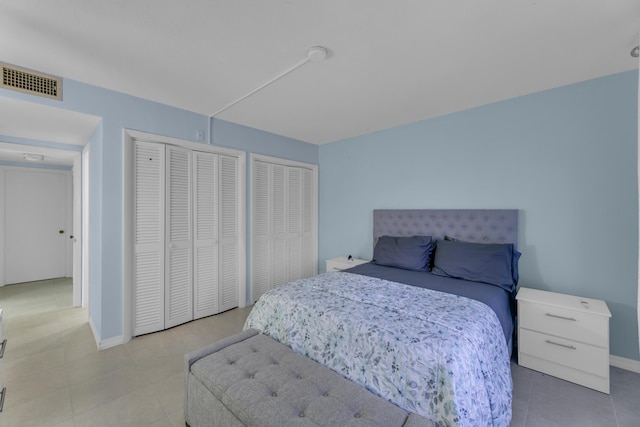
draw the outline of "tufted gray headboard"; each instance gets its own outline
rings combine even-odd
[[[373,213],[373,232],[374,244],[380,236],[411,236],[416,235],[431,236],[435,239],[443,239],[445,235],[465,241],[483,243],[513,243],[517,248],[518,218],[518,210],[513,209],[393,209],[375,209]]]

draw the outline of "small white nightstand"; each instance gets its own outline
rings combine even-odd
[[[526,288],[520,288],[516,297],[518,305],[518,363],[523,366],[597,390],[608,394],[610,389],[609,372],[609,321],[611,314],[604,301]]]
[[[354,258],[350,261],[345,257],[337,257],[327,260],[326,261],[326,272],[331,272],[340,271],[362,264],[370,262],[368,261]]]

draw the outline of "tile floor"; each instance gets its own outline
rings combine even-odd
[[[86,309],[72,308],[72,287],[70,279],[54,279],[44,281],[0,287],[0,305],[3,309],[4,334],[7,339],[7,345],[2,364],[2,381],[7,390],[4,408],[0,420],[1,427],[53,426],[60,427],[108,426],[163,427],[184,426],[183,411],[183,354],[240,331],[251,308],[235,310],[186,324],[163,332],[135,338],[126,344],[101,351],[96,350],[96,344],[88,323]]]
[[[4,411],[0,415],[1,427],[27,426],[68,427],[97,426],[170,427],[185,426],[182,411],[183,397],[183,354],[240,331],[250,308],[238,309],[196,321],[162,332],[135,338],[127,344],[98,352],[88,323],[86,310],[71,307],[71,282],[66,278],[0,287],[0,306],[4,309],[5,337],[9,340],[2,364],[2,380],[7,389]],[[512,427],[563,426],[640,427],[640,374],[611,367],[611,395],[607,395],[520,367],[512,363],[514,390]]]

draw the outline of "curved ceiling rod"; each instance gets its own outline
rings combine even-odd
[[[227,105],[210,116],[212,118],[228,109],[238,103],[249,97],[268,86],[299,68],[312,61],[320,61],[325,59],[327,55],[327,49],[321,46],[314,46],[308,49],[306,58],[270,80],[264,83]]]

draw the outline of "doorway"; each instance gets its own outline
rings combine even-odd
[[[83,271],[88,262],[88,248],[87,239],[83,237],[83,224],[88,224],[88,209],[83,209],[82,189],[87,187],[88,173],[88,161],[77,151],[58,150],[56,161],[65,158],[67,166],[39,164],[35,168],[15,162],[0,162],[0,248],[0,286],[59,277],[71,277],[73,284],[73,305],[87,307],[88,295],[88,273]],[[20,152],[35,151],[38,147],[1,143],[3,153],[11,150]],[[53,158],[52,149],[47,149],[47,158]]]

